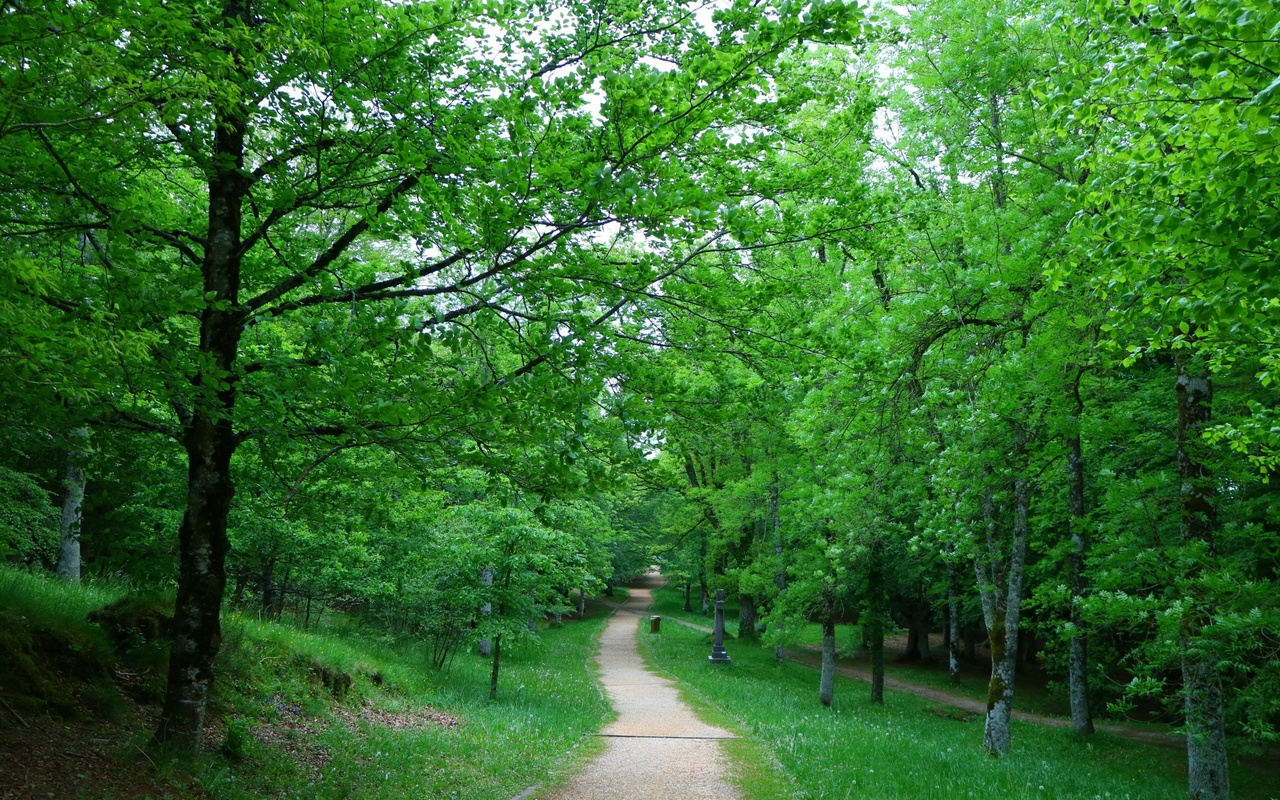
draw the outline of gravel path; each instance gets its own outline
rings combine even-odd
[[[662,585],[662,578],[653,575],[646,585],[632,589],[628,602],[618,607],[602,634],[597,658],[602,684],[618,717],[600,732],[606,739],[606,750],[557,793],[543,796],[550,800],[740,800],[741,794],[726,781],[727,762],[718,740],[735,738],[730,732],[703,723],[679,697],[673,682],[649,671],[643,664],[636,642],[637,623],[652,602],[651,589]]]

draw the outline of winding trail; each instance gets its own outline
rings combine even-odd
[[[606,738],[606,750],[566,785],[543,798],[553,800],[741,800],[741,794],[727,780],[728,762],[719,741],[736,738],[729,732],[702,722],[679,697],[674,683],[646,669],[636,642],[637,624],[652,603],[651,591],[666,583],[659,575],[648,575],[643,585],[632,588],[628,602],[617,607],[601,636],[597,664],[609,701],[619,716],[599,733]]]

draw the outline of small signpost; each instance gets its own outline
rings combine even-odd
[[[724,632],[724,589],[716,589],[714,631],[714,642],[712,652],[709,658],[710,663],[728,664],[732,661],[725,650],[723,642]]]

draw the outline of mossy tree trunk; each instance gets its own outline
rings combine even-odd
[[[1179,641],[1182,651],[1181,665],[1187,739],[1189,794],[1191,800],[1229,800],[1230,794],[1223,697],[1217,655],[1212,644],[1200,635],[1200,629],[1209,620],[1212,610],[1196,590],[1198,562],[1185,577],[1191,588],[1191,596],[1187,597]],[[1210,420],[1212,404],[1212,384],[1208,368],[1183,355],[1179,358],[1176,392],[1178,410],[1177,447],[1181,495],[1181,537],[1184,544],[1203,543],[1210,558],[1214,555],[1217,518],[1216,491],[1213,475],[1196,450],[1202,432]]]
[[[1023,423],[1014,420],[1013,477],[1013,517],[1008,566],[1004,565],[1001,555],[1003,550],[997,534],[993,495],[989,487],[983,496],[983,513],[987,536],[986,552],[975,558],[975,567],[991,649],[992,661],[983,744],[988,753],[998,756],[1006,754],[1011,748],[1010,726],[1019,635],[1020,607],[1026,560],[1029,507],[1029,492],[1025,460],[1027,430]]]
[[[182,439],[189,465],[186,509],[179,531],[179,570],[166,694],[154,740],[185,755],[196,754],[213,677],[213,663],[221,644],[220,611],[225,589],[225,559],[229,550],[228,517],[234,491],[230,464],[238,443],[233,424],[236,395],[236,358],[245,323],[239,299],[242,256],[242,210],[248,190],[244,164],[248,111],[236,100],[216,112],[208,181],[208,230],[201,268],[206,305],[200,313],[199,348],[203,361],[191,380],[196,400],[191,410],[179,406],[176,410],[182,425]],[[222,16],[242,24],[249,21],[249,9],[235,0],[227,0]]]

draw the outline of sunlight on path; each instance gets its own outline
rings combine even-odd
[[[558,793],[545,796],[550,800],[740,800],[741,794],[726,781],[727,761],[717,740],[734,738],[730,732],[702,723],[680,699],[674,683],[645,669],[636,642],[637,623],[652,602],[651,590],[664,584],[661,576],[651,575],[644,587],[632,588],[629,602],[619,607],[602,634],[597,662],[610,703],[619,717],[603,729],[600,736],[607,737],[607,749]]]

